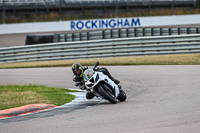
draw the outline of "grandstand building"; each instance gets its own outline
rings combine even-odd
[[[116,8],[128,10],[133,8],[136,9],[141,9],[146,8],[144,9],[161,8],[171,8],[178,7],[183,8],[181,7],[188,8],[195,8],[196,6],[196,0],[0,0],[0,12],[3,12],[3,10],[9,13],[27,13],[34,12],[32,13],[45,12],[55,11],[59,12],[71,10],[83,11],[87,10],[96,9],[105,11],[109,9],[116,9]]]

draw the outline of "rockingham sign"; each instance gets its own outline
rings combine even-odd
[[[114,28],[131,27],[140,27],[141,25],[140,19],[138,18],[117,18],[115,19],[110,19],[94,20],[77,21],[71,21],[70,24],[70,29],[73,30],[84,30],[89,29],[87,30],[94,29],[103,29]]]
[[[24,33],[45,32],[70,31],[83,30],[104,29],[118,28],[139,27],[149,27],[160,26],[181,25],[196,24],[200,24],[200,15],[179,15],[175,16],[165,16],[145,17],[141,17],[123,18],[103,19],[84,20],[68,21],[48,22],[35,23],[31,23],[11,24],[0,24],[0,34],[9,34]]]

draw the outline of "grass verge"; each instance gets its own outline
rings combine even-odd
[[[71,101],[75,98],[75,96],[70,94],[65,94],[68,92],[72,92],[71,90],[60,88],[48,87],[40,85],[22,85],[24,86],[16,85],[9,85],[5,86],[0,86],[0,110],[16,107],[17,107],[29,104],[43,103],[57,105],[57,106],[62,105]]]
[[[19,15],[13,14],[7,14],[5,18],[5,22],[6,24],[13,23],[17,23],[36,22],[41,22],[54,21],[58,21],[61,19],[64,21],[70,20],[74,20],[93,19],[114,18],[116,18],[116,14],[115,9],[113,10],[107,10],[106,12],[102,12],[102,10],[85,10],[84,13],[81,11],[77,12],[69,11],[64,11],[60,14],[57,12],[42,13],[36,14],[28,14],[30,15],[24,14],[17,14]],[[198,14],[200,13],[200,8],[190,9],[186,8],[188,9],[182,8],[184,9],[179,8],[171,9],[137,9],[131,9],[130,7],[129,11],[121,10],[119,8],[119,12],[118,16],[119,18],[130,17],[137,17],[154,16],[158,16],[173,15],[173,13],[176,15]],[[2,22],[3,21],[0,21],[0,25]]]
[[[50,67],[67,66],[71,66],[73,63],[78,62],[82,64],[83,65],[89,65],[93,66],[94,64],[97,60],[100,61],[100,65],[200,65],[200,54],[178,54],[176,55],[166,55],[146,56],[139,56],[119,57],[107,58],[87,59],[70,60],[50,61],[44,61],[34,62],[14,63],[8,63],[0,64],[0,69],[11,68],[24,68],[43,67]]]

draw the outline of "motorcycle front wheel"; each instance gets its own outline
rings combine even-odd
[[[107,92],[106,89],[104,89],[101,85],[98,87],[98,91],[101,96],[109,101],[110,103],[115,104],[117,103],[117,100],[112,93],[111,95],[110,92]]]

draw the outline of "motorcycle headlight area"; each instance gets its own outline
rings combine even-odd
[[[94,78],[93,77],[91,78],[87,81],[86,86],[91,87],[94,85]]]
[[[95,84],[87,84],[88,87],[91,87]]]
[[[99,74],[97,74],[96,77],[91,77],[88,81],[91,82],[87,84],[88,87],[92,87],[96,81],[97,82],[99,79]],[[93,79],[95,78],[95,80]]]

